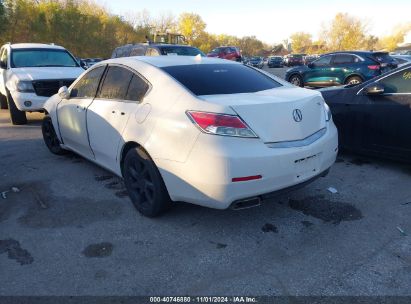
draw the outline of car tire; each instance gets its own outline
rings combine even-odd
[[[8,105],[6,96],[5,96],[0,93],[0,109],[8,109]]]
[[[363,82],[362,78],[358,76],[351,76],[347,78],[344,84],[347,85],[359,84]]]
[[[168,209],[172,203],[163,180],[159,171],[152,159],[149,156],[140,146],[129,150],[125,156],[123,170],[123,176],[126,188],[133,204],[138,211],[143,215],[149,217],[154,217],[158,216]]]
[[[302,77],[301,76],[297,74],[294,74],[289,77],[289,82],[294,85],[299,87],[303,87],[304,86]]]
[[[17,107],[10,93],[8,91],[7,93],[7,102],[10,114],[10,118],[13,125],[22,125],[27,124],[27,121],[26,114],[24,111],[20,111]]]
[[[56,133],[50,116],[46,115],[43,119],[42,124],[42,131],[43,139],[47,147],[50,151],[52,153],[58,155],[62,155],[67,153],[67,151],[62,148],[61,148],[60,144],[61,144],[59,139],[58,138]]]

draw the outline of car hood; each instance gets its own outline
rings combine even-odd
[[[28,67],[26,68],[13,68],[12,72],[18,80],[24,80],[28,81],[50,79],[75,79],[85,71],[83,68],[79,67]]]

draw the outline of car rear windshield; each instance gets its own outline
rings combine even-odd
[[[205,56],[199,49],[192,47],[187,47],[169,46],[164,46],[160,48],[162,56],[163,55],[171,55],[190,56],[195,56],[200,54],[201,56]]]
[[[372,56],[374,59],[381,63],[386,62],[391,62],[395,60],[387,53],[373,53]]]
[[[78,67],[79,65],[75,60],[66,50],[44,49],[13,49],[11,55],[11,68],[34,67]]]
[[[183,85],[189,90],[196,95],[211,95],[226,94],[249,93],[261,91],[276,88],[283,85],[262,73],[244,65],[238,64],[198,64],[196,65],[188,65],[163,67],[162,69],[169,74]]]

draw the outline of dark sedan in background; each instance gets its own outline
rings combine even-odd
[[[248,64],[254,67],[262,69],[264,65],[263,59],[260,57],[251,57],[248,62]]]
[[[411,162],[411,64],[407,64],[361,84],[330,88],[320,90],[333,115],[334,121],[339,131],[339,139],[340,147],[347,150],[366,154],[385,157],[402,161]]]
[[[288,54],[284,59],[284,64],[289,67],[296,66],[301,66],[304,64],[303,59],[305,55],[306,54]]]
[[[268,58],[267,65],[270,68],[279,68],[283,67],[284,64],[283,59],[281,56],[272,56]]]
[[[350,84],[355,84],[364,82],[392,69],[397,67],[398,63],[387,52],[376,52],[355,51],[351,52],[341,52],[324,54],[318,59],[310,63],[306,66],[295,67],[287,71],[285,79],[293,84],[297,86],[322,87]]]

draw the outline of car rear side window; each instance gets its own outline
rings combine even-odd
[[[149,88],[149,86],[146,81],[145,81],[138,76],[138,75],[134,74],[130,83],[126,96],[125,100],[140,101],[141,101],[145,95]]]
[[[349,64],[354,62],[354,56],[347,54],[338,54],[340,55],[335,55],[334,58],[333,63],[336,64]]]
[[[127,91],[131,81],[133,74],[130,70],[121,67],[115,66],[110,66],[104,79],[103,84],[97,97],[103,99],[107,99],[124,100],[126,97]]]
[[[411,68],[407,68],[407,69],[402,70],[395,73],[385,78],[383,78],[380,82],[384,87],[384,92],[387,93],[411,93]]]
[[[196,95],[209,95],[226,94],[249,93],[272,89],[282,86],[281,84],[260,72],[250,67],[239,64],[198,64],[196,65],[187,65],[163,67],[162,69],[169,74]]]
[[[73,98],[94,98],[96,94],[101,77],[105,69],[105,66],[101,66],[88,71],[76,84],[75,84],[71,90],[70,97]]]

